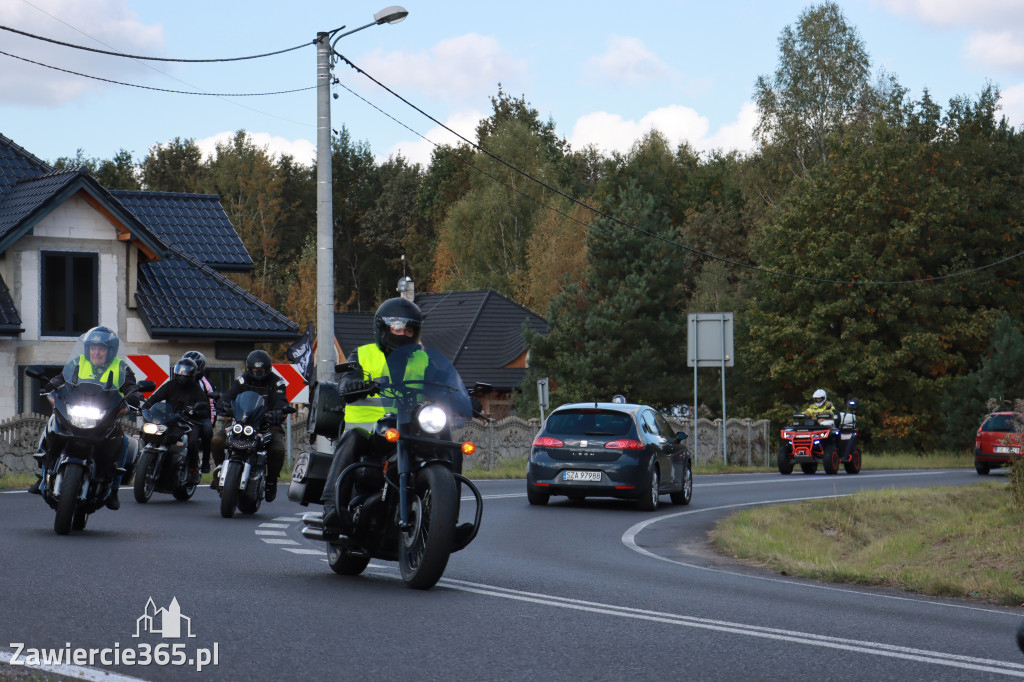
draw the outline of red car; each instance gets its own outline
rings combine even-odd
[[[975,445],[975,467],[978,475],[987,475],[991,469],[1009,465],[1012,460],[1021,458],[1022,435],[1015,431],[1015,417],[1024,421],[1024,415],[1016,415],[1012,412],[995,412],[988,414],[977,431]]]

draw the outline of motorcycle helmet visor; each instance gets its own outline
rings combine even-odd
[[[394,332],[399,333],[404,331],[407,327],[418,323],[420,321],[405,317],[388,316],[383,318],[384,323]]]

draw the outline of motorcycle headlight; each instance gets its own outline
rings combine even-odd
[[[249,436],[253,435],[254,431],[255,431],[253,427],[249,425],[246,425],[243,430],[245,436]]]
[[[243,431],[243,426],[240,424],[234,424],[232,428],[233,433],[237,434],[241,434]]]
[[[69,419],[74,427],[87,429],[95,427],[104,416],[104,412],[98,408],[90,406],[74,405],[69,408]]]
[[[161,435],[167,430],[167,426],[158,424],[150,423],[145,423],[142,429],[143,433],[150,435]]]
[[[437,405],[425,405],[417,414],[417,421],[420,427],[424,432],[432,434],[437,434],[446,426],[448,418],[444,409]]]

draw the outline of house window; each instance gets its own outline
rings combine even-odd
[[[78,336],[98,324],[98,254],[55,252],[43,251],[41,255],[41,334],[45,336]]]
[[[229,389],[235,377],[235,370],[232,368],[215,368],[207,367],[205,371],[205,377],[209,380],[215,391],[223,394]]]

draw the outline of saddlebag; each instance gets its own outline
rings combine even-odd
[[[316,451],[303,451],[295,458],[291,480],[288,491],[288,498],[305,506],[311,503],[319,503],[323,492],[325,482],[333,459],[332,455]]]
[[[332,382],[315,382],[312,388],[312,399],[310,405],[307,428],[310,433],[336,440],[344,427],[344,409],[345,403],[339,392],[337,384]]]

